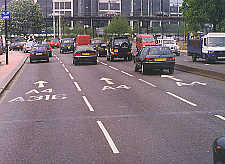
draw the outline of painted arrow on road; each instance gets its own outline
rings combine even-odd
[[[199,85],[203,85],[204,86],[208,84],[204,83],[198,82],[193,82],[189,84],[181,82],[176,82],[177,86],[180,86],[178,87],[183,86],[190,86]]]
[[[38,84],[38,88],[43,88],[45,83],[46,85],[48,82],[43,81],[39,81],[34,83],[35,85]]]
[[[183,81],[180,79],[178,79],[173,76],[165,75],[161,75],[162,78],[169,78],[176,81]]]
[[[113,79],[103,77],[99,80],[104,81],[108,84],[111,85],[115,84],[114,83],[110,81]]]

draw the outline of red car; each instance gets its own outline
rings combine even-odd
[[[51,39],[47,41],[49,42],[51,47],[53,48],[57,47],[58,49],[60,47],[60,43],[58,39]]]

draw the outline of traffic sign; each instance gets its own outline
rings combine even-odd
[[[9,20],[10,18],[10,12],[6,10],[5,10],[1,12],[1,16],[3,20]]]

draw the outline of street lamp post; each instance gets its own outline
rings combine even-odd
[[[6,50],[6,63],[8,66],[8,38],[7,40],[8,36],[7,25],[7,20],[5,20],[5,36]],[[6,0],[5,1],[5,12],[7,9],[7,4]]]

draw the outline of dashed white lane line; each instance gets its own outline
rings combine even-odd
[[[126,72],[122,71],[120,72],[124,74],[125,74],[131,77],[135,77],[134,76]]]
[[[108,67],[117,71],[120,70],[114,67],[110,66]]]
[[[70,72],[69,75],[72,81],[74,78],[71,74]]]
[[[97,121],[97,123],[102,131],[106,139],[112,150],[114,154],[116,154],[120,153],[113,141],[109,134],[105,128],[102,122],[101,121]]]
[[[69,72],[67,68],[64,68],[67,73]]]
[[[106,66],[108,65],[108,64],[101,62],[100,63]]]
[[[189,101],[174,94],[170,92],[165,92],[168,94],[186,103],[196,107],[197,105]]]
[[[223,120],[224,121],[225,121],[225,117],[224,117],[220,115],[214,115],[214,116]]]
[[[87,96],[82,96],[82,97],[84,100],[89,109],[89,110],[93,112],[95,110],[93,108],[86,97]]]
[[[63,64],[62,65],[65,69],[65,65]]]
[[[62,64],[62,61],[59,62]]]
[[[81,89],[77,82],[74,82],[74,84],[79,92],[80,90],[81,92]]]
[[[138,79],[138,80],[143,82],[147,84],[152,86],[153,87],[157,87],[157,86],[142,79]]]

